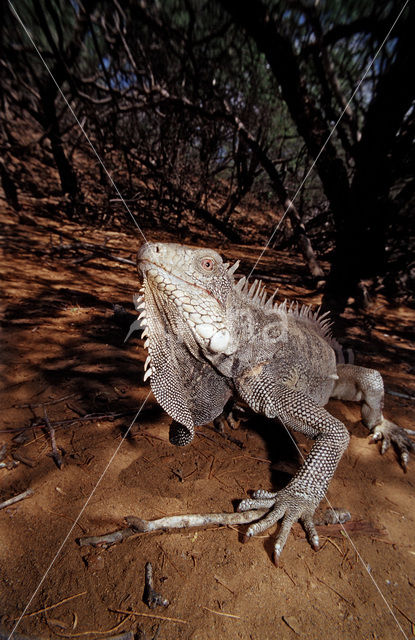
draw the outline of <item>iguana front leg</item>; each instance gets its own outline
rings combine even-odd
[[[415,446],[413,442],[402,428],[384,417],[382,412],[384,400],[384,386],[382,377],[378,371],[354,365],[337,365],[337,371],[339,378],[330,397],[343,400],[358,401],[362,402],[362,421],[372,434],[373,441],[382,441],[381,448],[381,454],[385,453],[392,443],[398,453],[402,468],[406,471],[410,452],[415,452]]]
[[[256,508],[271,508],[270,513],[264,518],[249,527],[246,535],[251,536],[262,532],[282,518],[281,526],[275,542],[274,559],[277,564],[293,523],[300,520],[314,549],[318,548],[319,540],[313,521],[313,516],[317,507],[324,496],[339,461],[349,442],[349,435],[344,425],[306,395],[282,384],[276,383],[265,375],[243,378],[238,390],[241,396],[256,412],[260,412],[271,418],[278,417],[284,425],[302,433],[315,440],[314,444],[302,467],[285,488],[275,493],[257,491],[251,499],[243,500],[237,509],[243,511]]]

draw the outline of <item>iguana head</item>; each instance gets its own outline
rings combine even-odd
[[[169,324],[179,340],[184,341],[193,352],[199,348],[205,355],[214,354],[230,355],[236,347],[227,315],[227,300],[233,285],[233,272],[236,266],[229,270],[229,264],[224,264],[220,255],[213,250],[193,248],[173,243],[156,243],[143,245],[138,254],[138,266],[143,278],[146,320],[151,321],[150,315],[159,315],[165,325]],[[151,344],[151,331],[149,327],[149,336]]]
[[[193,426],[207,423],[219,415],[230,395],[230,386],[223,373],[223,361],[228,361],[237,348],[228,302],[233,288],[233,273],[237,265],[231,268],[223,262],[219,254],[213,250],[192,248],[178,244],[153,243],[144,245],[138,252],[138,268],[143,280],[142,295],[136,299],[136,307],[141,310],[139,321],[144,328],[143,335],[146,339],[144,345],[148,350],[146,379],[149,375],[152,391],[163,408],[178,422],[186,427],[187,431],[176,444],[186,444],[193,438]],[[217,370],[221,367],[222,376]]]

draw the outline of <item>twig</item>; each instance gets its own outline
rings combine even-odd
[[[326,542],[330,543],[338,550],[339,554],[343,557],[343,553],[341,549],[339,547],[330,537],[326,537]]]
[[[326,587],[332,591],[339,597],[351,606],[355,607],[355,604],[346,598],[335,589],[332,587],[327,583],[316,575],[314,577],[321,583],[325,585]]]
[[[108,630],[102,631],[97,630],[93,630],[81,632],[74,634],[67,634],[62,632],[58,632],[56,629],[52,629],[54,634],[62,637],[77,638],[89,635],[107,635],[112,633],[116,631],[126,623],[130,618],[133,612],[120,612],[128,614],[123,620],[114,627]]]
[[[27,489],[26,491],[11,498],[1,503],[0,504],[0,510],[5,508],[26,498],[29,497],[34,494],[34,490],[30,489]]]
[[[406,614],[395,604],[394,605],[394,606],[409,623],[414,627],[415,625],[415,621],[413,620]]]
[[[76,598],[86,594],[87,592],[88,591],[84,591],[77,594],[67,597],[60,601],[56,603],[30,613],[26,613],[21,617],[29,617],[34,616],[55,608],[63,604]],[[15,618],[14,620],[20,619],[20,616],[19,618]]]
[[[390,390],[392,389],[385,388],[385,393],[396,397],[405,399],[415,401],[415,396],[396,391]]]
[[[223,582],[221,580],[218,576],[214,575],[214,579],[220,584],[234,595],[235,595],[235,592],[233,591]]]
[[[49,509],[45,509],[47,512],[58,517],[63,518],[73,523],[77,522],[76,524],[84,534],[86,531],[82,525],[78,522],[75,521],[74,519],[64,514],[53,511]]]
[[[50,436],[51,442],[51,446],[52,450],[50,454],[49,454],[52,458],[59,469],[63,468],[63,460],[62,456],[61,451],[58,450],[56,443],[56,439],[54,427],[51,424],[48,417],[46,407],[44,407],[44,420]]]
[[[158,619],[161,620],[175,622],[184,624],[188,624],[188,621],[182,619],[157,615],[153,614],[144,613],[133,611],[128,611],[110,608],[109,610],[113,612],[127,614],[135,616],[139,616]]]
[[[294,585],[294,586],[298,586],[297,585],[293,578],[292,577],[284,567],[281,567],[284,572]]]
[[[100,546],[104,547],[110,546],[114,544],[119,543],[133,535],[137,534],[137,532],[133,527],[129,527],[110,533],[104,534],[100,536],[83,537],[77,539],[79,546],[86,546],[90,545],[94,547]]]
[[[234,460],[244,458],[251,459],[257,461],[263,462],[269,464],[273,463],[272,462],[271,460],[259,457],[252,456],[247,454],[242,454],[244,455],[234,456],[233,456],[232,460]]]
[[[218,615],[235,619],[241,619],[241,616],[236,615],[222,612],[216,611],[205,606],[202,608],[216,615]]]
[[[160,594],[154,590],[153,579],[152,564],[148,561],[145,566],[145,586],[143,600],[146,605],[151,609],[155,608],[157,606],[161,606],[165,607],[169,605],[169,601]]]
[[[185,578],[185,575],[178,569],[176,565],[172,560],[167,552],[163,548],[160,544],[157,544],[163,554],[168,561],[182,578]]]
[[[14,408],[32,408],[30,409],[41,407],[48,406],[60,403],[73,397],[77,395],[76,393],[73,393],[68,395],[52,400],[35,404],[29,403],[17,405],[13,405]]]
[[[118,412],[96,413],[87,414],[81,417],[71,418],[53,422],[52,424],[54,428],[64,426],[70,426],[79,422],[99,420],[108,420],[112,421],[119,418],[134,415],[136,412],[132,410],[130,411]],[[22,429],[22,427],[0,430],[0,433],[6,433],[21,432],[27,429],[41,428],[45,426],[44,418],[39,418],[36,422]]]

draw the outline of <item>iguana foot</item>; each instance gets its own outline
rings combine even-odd
[[[278,566],[280,556],[292,526],[296,521],[300,521],[304,528],[312,548],[317,551],[319,547],[319,538],[313,520],[313,516],[319,501],[300,496],[292,490],[286,488],[274,493],[261,490],[254,492],[253,497],[242,501],[238,507],[237,511],[246,511],[252,509],[270,508],[270,512],[262,519],[251,525],[246,532],[247,538],[261,533],[282,519],[281,525],[274,546],[274,562]]]
[[[400,463],[404,471],[406,472],[410,452],[415,452],[415,444],[410,438],[405,430],[387,419],[383,418],[381,423],[372,429],[372,442],[382,441],[381,448],[381,454],[384,454],[389,448],[392,443],[399,456]]]

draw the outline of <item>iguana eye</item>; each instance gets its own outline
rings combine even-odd
[[[212,271],[214,267],[215,263],[215,262],[213,258],[206,257],[201,260],[201,264],[202,268],[206,271]]]

